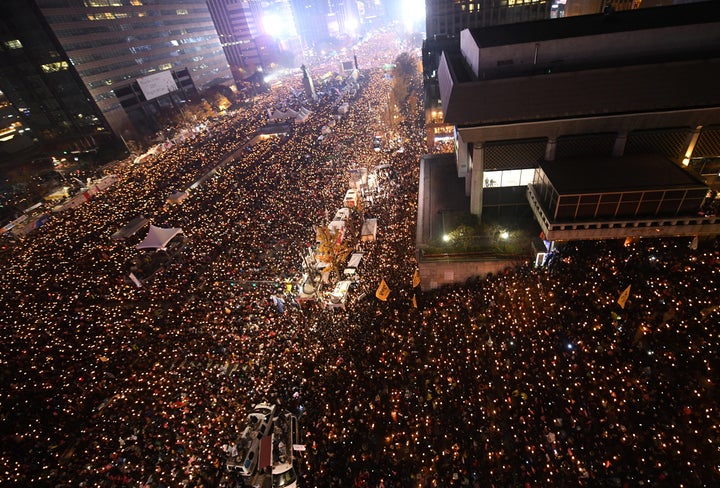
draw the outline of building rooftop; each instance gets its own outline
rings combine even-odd
[[[575,117],[621,115],[629,113],[713,107],[720,105],[720,93],[715,82],[720,76],[720,63],[717,59],[565,72],[482,81],[471,81],[457,58],[443,56],[439,72],[440,88],[446,123],[458,125],[493,124],[511,123]]]
[[[499,46],[567,38],[650,29],[715,22],[720,20],[720,2],[714,1],[701,2],[659,7],[629,10],[607,14],[599,14],[565,17],[558,19],[516,23],[469,29],[477,44],[481,47]]]
[[[559,161],[541,162],[540,166],[560,195],[583,193],[592,193],[653,190],[658,189],[703,189],[707,186],[696,176],[660,155],[630,155],[632,156],[573,159]]]
[[[461,52],[450,50],[444,52],[437,70],[445,123],[461,126],[500,124],[581,117],[619,115],[673,110],[714,108],[720,105],[720,92],[712,81],[720,77],[720,2],[703,2],[690,4],[637,10],[504,25],[464,31]]]

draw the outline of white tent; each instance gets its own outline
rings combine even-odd
[[[151,225],[147,236],[141,243],[136,246],[137,249],[152,249],[161,250],[165,249],[169,241],[170,241],[177,235],[182,233],[182,229],[178,228],[162,228]]]
[[[340,244],[344,238],[345,233],[346,229],[345,221],[335,220],[328,224],[328,228],[332,234],[336,235],[336,244]]]
[[[356,268],[358,267],[363,256],[363,253],[353,253],[350,258],[347,265],[348,268]]]
[[[298,122],[305,122],[311,113],[311,111],[305,107],[301,107],[298,112],[298,117],[296,117],[295,121]]]
[[[338,209],[333,220],[336,221],[343,221],[347,220],[350,216],[350,211],[348,208],[344,207],[339,209]]]
[[[269,115],[269,121],[271,122],[280,121],[288,119],[293,119],[297,117],[298,113],[291,109],[285,110],[276,109],[274,112]]]
[[[173,191],[170,195],[167,200],[168,203],[175,204],[179,204],[183,202],[188,196],[188,193],[183,191]]]
[[[344,309],[347,297],[347,294],[352,283],[351,281],[346,280],[344,281],[339,281],[336,285],[332,293],[330,294],[326,304],[329,308],[340,308]]]
[[[311,111],[304,107],[301,107],[298,112],[292,109],[283,110],[277,109],[273,112],[269,114],[269,121],[272,122],[281,121],[291,119],[296,122],[305,122],[311,113]]]
[[[148,224],[149,220],[143,216],[139,215],[122,228],[116,232],[110,237],[114,240],[123,240],[132,236],[136,233],[147,224]]]
[[[363,223],[361,231],[361,241],[373,241],[376,239],[377,229],[377,218],[371,219],[366,219]]]

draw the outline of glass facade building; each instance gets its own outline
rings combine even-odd
[[[444,110],[441,102],[437,76],[440,57],[443,51],[459,48],[459,34],[464,29],[548,19],[551,18],[553,2],[549,0],[425,0],[426,18],[426,36],[422,51],[424,78],[424,102],[426,114],[426,132],[428,148],[432,153],[436,139],[442,139],[452,133],[451,125],[442,122]]]
[[[156,0],[9,0],[11,7],[9,22],[14,23],[20,20],[31,25],[21,28],[37,42],[43,42],[48,45],[40,49],[47,58],[34,60],[34,69],[49,73],[64,73],[80,81],[89,100],[83,104],[96,106],[114,133],[126,137],[136,137],[138,132],[115,94],[115,90],[131,85],[136,79],[166,70],[176,71],[187,70],[197,90],[201,91],[216,84],[231,83],[232,78],[227,61],[205,0],[175,0],[171,2]],[[63,96],[75,111],[81,106]]]
[[[0,18],[0,88],[8,103],[12,104],[21,123],[30,129],[31,137],[47,144],[69,138],[76,140],[79,145],[89,147],[94,146],[94,138],[101,134],[109,134],[109,128],[96,104],[73,67],[70,59],[33,2],[26,0],[6,0],[3,4],[3,14]],[[9,126],[10,120],[3,120],[3,126]]]
[[[457,36],[462,29],[530,21],[550,18],[552,1],[548,0],[426,0],[426,39],[432,39]]]
[[[329,39],[330,35],[328,27],[328,15],[330,11],[328,0],[290,0],[290,3],[295,21],[296,27],[296,31],[302,40],[304,48],[314,48],[321,45]]]
[[[207,4],[227,59],[230,65],[234,77],[236,81],[242,80],[253,74],[258,68],[263,69],[264,61],[261,57],[261,51],[256,40],[261,36],[259,21],[260,2],[253,0],[208,0]]]

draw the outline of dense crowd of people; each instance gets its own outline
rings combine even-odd
[[[422,293],[412,284],[419,156],[425,151],[420,103],[392,136],[403,140],[403,152],[374,151],[372,144],[391,83],[380,68],[400,51],[388,34],[369,40],[357,53],[362,75],[354,98],[340,90],[312,105],[312,115],[287,134],[247,143],[267,119],[267,109],[303,90],[299,76],[288,80],[238,113],[217,119],[202,133],[139,165],[118,166],[119,182],[91,202],[57,216],[16,246],[2,270],[2,369],[0,451],[3,483],[19,486],[235,486],[223,463],[251,407],[261,401],[276,402],[298,415],[306,451],[297,453],[302,487],[565,486],[709,486],[720,482],[720,440],[717,392],[720,251],[709,242],[694,252],[681,241],[568,244],[543,269],[526,267],[459,286]],[[327,224],[327,214],[342,205],[350,168],[362,166],[371,171],[382,165],[381,190],[362,211],[380,222],[377,241],[352,243],[365,252],[358,285],[344,310],[329,310],[318,304],[280,309],[271,301],[300,277],[303,251],[316,239],[312,226]],[[138,239],[116,243],[109,236],[140,213],[157,225],[183,228],[187,245],[177,259],[141,288],[124,279]],[[170,191],[187,189],[214,168],[214,173],[179,206],[166,203]],[[392,291],[386,302],[375,299],[375,291],[383,278]],[[338,123],[318,142],[321,128],[334,116]],[[623,309],[616,298],[630,284],[631,294]],[[337,105],[348,101],[351,110],[337,121]]]

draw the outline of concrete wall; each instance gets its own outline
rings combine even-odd
[[[593,35],[583,35],[572,37],[486,47],[478,47],[472,36],[461,36],[461,51],[477,78],[492,78],[526,72],[533,67],[551,68],[555,66],[561,69],[566,65],[571,66],[590,61],[596,65],[626,59],[634,59],[652,56],[660,51],[666,57],[680,53],[694,52],[720,42],[720,31],[717,23],[708,23],[652,29],[644,29]],[[498,62],[513,62],[499,67]],[[473,46],[463,45],[471,42]]]
[[[447,260],[419,261],[419,270],[421,278],[421,290],[426,291],[450,284],[463,284],[470,278],[479,277],[483,279],[490,273],[501,273],[508,268],[512,268],[525,263],[519,259],[493,259],[466,261],[445,259]]]

